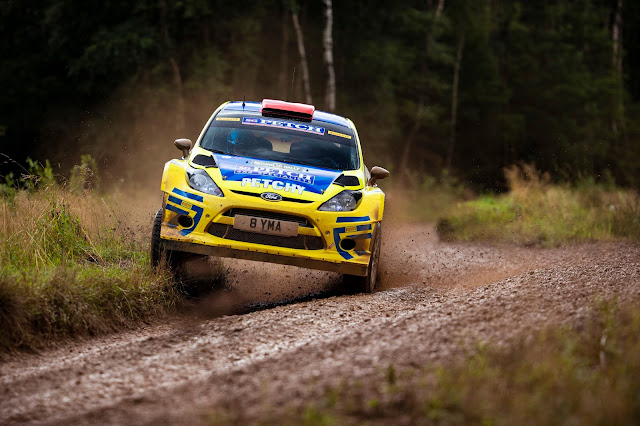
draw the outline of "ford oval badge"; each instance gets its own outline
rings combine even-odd
[[[268,192],[266,192],[261,194],[261,198],[267,201],[280,201],[282,200],[282,196],[276,193]]]

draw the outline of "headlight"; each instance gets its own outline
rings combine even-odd
[[[190,167],[187,170],[187,179],[189,186],[198,191],[206,193],[212,195],[220,197],[225,196],[221,190],[204,170]]]
[[[336,195],[330,199],[320,206],[318,210],[323,211],[350,211],[354,210],[357,206],[357,202],[362,196],[361,191],[355,191],[345,190]]]

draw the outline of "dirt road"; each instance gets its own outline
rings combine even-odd
[[[338,276],[288,267],[227,261],[231,290],[215,294],[193,308],[200,314],[177,317],[131,332],[74,343],[36,355],[21,355],[0,364],[0,424],[35,423],[72,424],[190,424],[204,422],[203,414],[221,407],[234,407],[250,418],[265,412],[303,405],[342,379],[362,379],[362,383],[391,364],[399,368],[418,367],[435,362],[446,362],[480,341],[503,345],[513,337],[526,335],[550,323],[577,323],[599,299],[640,299],[640,245],[624,243],[593,244],[557,249],[493,247],[487,245],[439,243],[432,226],[389,225],[386,229],[380,290],[371,295],[341,295]]]

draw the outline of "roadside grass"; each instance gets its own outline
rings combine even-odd
[[[441,239],[448,241],[466,241],[487,240],[501,242],[511,242],[529,245],[556,246],[568,243],[610,240],[621,238],[640,240],[640,197],[635,192],[595,183],[591,180],[586,180],[574,186],[550,183],[548,176],[538,174],[532,166],[525,165],[520,168],[514,167],[504,170],[511,191],[502,195],[486,195],[475,200],[455,204],[440,220],[437,227]]]
[[[315,401],[304,406],[266,413],[258,419],[250,419],[256,424],[270,424],[277,419],[278,424],[328,425],[373,424],[433,424],[442,425],[465,424],[507,425],[608,424],[638,424],[640,417],[640,344],[637,337],[640,332],[640,304],[618,307],[613,301],[595,308],[590,319],[571,328],[560,326],[550,327],[500,349],[479,345],[468,357],[442,365],[399,371],[392,365],[381,369],[378,378],[365,383],[347,379],[335,386],[323,390]],[[208,417],[211,424],[243,424],[247,419],[240,413],[229,410],[211,412]]]
[[[168,311],[180,303],[181,298],[172,285],[170,274],[166,271],[155,272],[150,265],[147,239],[134,238],[132,230],[128,226],[130,212],[114,210],[115,201],[94,191],[83,189],[83,185],[61,187],[41,169],[32,185],[23,177],[21,186],[4,184],[0,198],[0,353],[18,349],[25,350],[37,348],[64,337],[101,334],[137,324]]]

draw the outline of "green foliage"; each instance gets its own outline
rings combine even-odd
[[[316,409],[313,405],[309,405],[304,411],[302,418],[302,425],[309,426],[330,426],[338,423],[329,415]]]
[[[20,189],[25,189],[32,192],[38,189],[44,189],[56,185],[56,181],[54,175],[50,162],[46,160],[44,165],[27,157],[26,162],[26,168],[18,164],[23,172],[17,179],[13,172],[7,173],[3,178],[4,182],[0,182],[0,198],[12,205]],[[7,159],[14,163],[17,163],[9,157],[5,155]]]
[[[592,180],[582,181],[575,188],[568,185],[549,184],[549,175],[539,175],[532,166],[525,166],[521,169],[515,167],[505,170],[511,191],[504,195],[487,195],[476,200],[455,204],[438,225],[439,236],[445,240],[457,240],[461,241],[484,240],[513,242],[527,244],[541,244],[547,246],[555,246],[567,243],[618,238],[640,239],[640,199],[636,193],[617,189],[597,184]]]
[[[71,171],[71,175],[69,183],[72,190],[78,191],[94,189],[96,190],[100,190],[101,184],[101,180],[96,160],[90,154],[81,155],[81,163],[73,167]]]
[[[23,176],[21,179],[22,183],[30,190],[34,190],[37,186],[46,187],[55,184],[55,180],[52,167],[51,166],[49,160],[46,160],[44,166],[40,163],[28,157],[26,160],[28,174]]]
[[[3,176],[4,182],[0,183],[0,198],[7,200],[12,203],[17,193],[17,183],[14,176],[13,171]]]

